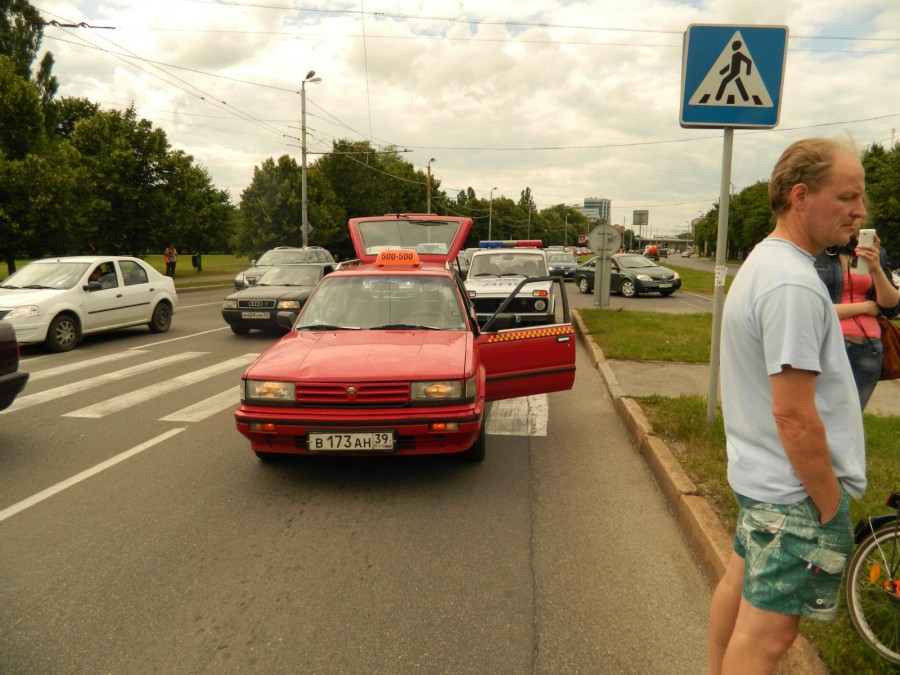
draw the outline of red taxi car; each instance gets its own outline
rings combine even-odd
[[[574,381],[576,348],[565,299],[562,323],[526,329],[509,329],[501,307],[493,319],[480,328],[465,289],[452,264],[472,227],[471,219],[445,216],[395,214],[350,220],[349,229],[360,265],[332,272],[320,282],[287,334],[260,356],[243,374],[241,405],[235,412],[236,425],[260,460],[270,460],[286,455],[325,454],[459,454],[464,459],[480,461],[485,455],[485,404],[489,401],[570,389]],[[288,327],[294,316],[287,312],[280,317]]]

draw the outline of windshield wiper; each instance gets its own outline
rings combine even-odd
[[[505,277],[513,276],[522,277],[526,277],[527,275],[520,273],[505,273],[498,276]]]
[[[28,289],[52,289],[53,287],[40,284],[31,284],[29,285],[24,286],[21,288]]]
[[[0,288],[9,289],[20,289],[20,287],[12,285],[0,285]]]
[[[303,330],[308,331],[318,331],[341,330],[360,330],[359,327],[343,326],[324,324],[312,324],[314,325],[299,326],[295,329],[299,331]]]
[[[440,329],[433,326],[429,326],[409,324],[403,324],[399,323],[397,324],[389,324],[380,326],[372,327],[371,330],[438,330]]]
[[[492,276],[494,277],[498,276],[497,274],[489,273],[484,272],[486,273],[479,273],[469,276],[477,277]]]

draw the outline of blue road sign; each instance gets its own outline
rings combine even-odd
[[[680,123],[682,127],[704,127],[772,128],[778,125],[789,28],[782,26],[694,25],[689,26],[684,38]]]

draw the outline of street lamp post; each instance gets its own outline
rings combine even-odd
[[[434,158],[430,158],[427,164],[427,206],[426,213],[431,213],[431,163],[437,160]]]
[[[491,240],[492,220],[492,199],[493,191],[498,188],[494,187],[490,189],[489,212],[489,223],[488,240]]]
[[[307,153],[306,130],[306,103],[305,86],[306,82],[315,83],[322,81],[320,77],[315,77],[315,70],[310,70],[301,84],[301,144],[302,152],[301,175],[301,221],[302,243],[303,248],[308,247],[308,235],[309,231],[308,212],[307,177]]]

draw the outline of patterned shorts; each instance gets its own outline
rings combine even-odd
[[[809,617],[821,620],[832,620],[836,616],[842,573],[854,544],[852,523],[849,511],[849,496],[842,490],[841,504],[836,515],[827,523],[820,525],[818,511],[810,498],[791,505],[768,504],[735,494],[740,509],[733,547],[736,554],[745,559],[742,596],[754,606],[772,612]]]

